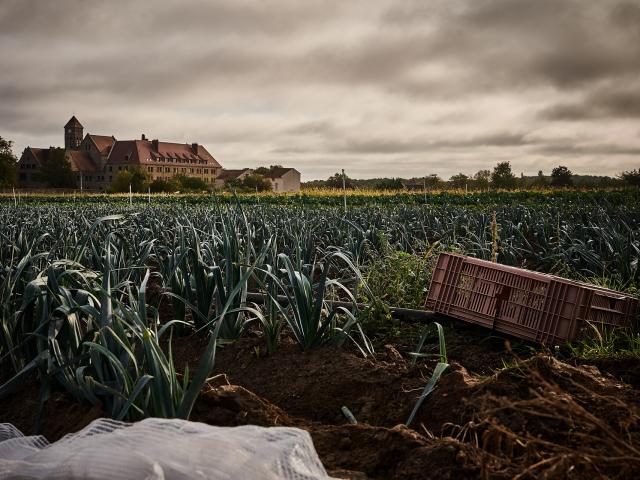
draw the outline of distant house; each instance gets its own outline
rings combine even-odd
[[[300,172],[293,168],[277,167],[272,167],[268,172],[262,175],[266,179],[270,181],[273,192],[295,192],[300,191]],[[230,180],[236,180],[241,181],[249,175],[254,173],[253,169],[245,168],[246,169],[228,170],[222,170],[216,180],[216,187],[223,188]]]
[[[249,175],[251,175],[253,171],[248,168],[243,169],[231,169],[229,170],[223,169],[216,179],[215,186],[218,188],[224,188],[226,183],[232,180],[236,180],[241,181]]]
[[[212,185],[222,170],[221,166],[205,147],[196,143],[188,144],[165,142],[147,139],[143,134],[140,140],[118,140],[112,136],[87,134],[83,138],[83,127],[74,115],[64,127],[65,155],[76,175],[78,188],[93,190],[104,190],[110,184],[120,171],[138,168],[145,170],[152,180],[169,178],[179,174],[192,177],[197,177]],[[19,182],[21,186],[31,188],[43,186],[37,175],[39,168],[48,160],[51,148],[40,148],[26,147],[19,161]]]
[[[264,176],[271,181],[273,192],[296,192],[300,191],[300,182],[301,176],[300,172],[293,168],[275,167],[270,169],[269,173]]]

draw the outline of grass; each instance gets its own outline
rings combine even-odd
[[[640,332],[627,329],[616,329],[606,328],[589,322],[589,326],[583,338],[568,345],[568,348],[572,356],[582,359],[623,358],[627,358],[631,357],[640,359]]]

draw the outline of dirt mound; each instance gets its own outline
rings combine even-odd
[[[453,392],[446,389],[446,381],[442,383],[425,405],[426,409],[442,406],[443,400],[455,394],[464,399],[461,407],[450,409],[450,423],[441,422],[441,433],[455,438],[468,446],[467,452],[471,462],[480,465],[493,476],[509,478],[633,478],[640,467],[640,408],[637,392],[603,375],[594,367],[575,367],[546,356],[538,356],[517,363],[480,383],[464,386],[464,382],[458,382]]]
[[[266,426],[282,425],[303,428],[310,432],[319,455],[328,471],[337,478],[362,479],[476,478],[478,466],[468,464],[463,444],[451,439],[429,439],[402,425],[391,428],[361,424],[325,425],[290,416],[276,406],[245,389],[234,385],[223,385],[209,390],[199,398],[191,416],[192,420],[222,426],[233,426],[251,424]]]
[[[624,357],[590,359],[586,360],[579,360],[579,364],[596,366],[600,371],[609,375],[614,378],[630,385],[637,389],[640,388],[640,358],[633,356],[622,356]]]
[[[196,421],[221,426],[257,425],[262,426],[290,426],[295,424],[294,420],[281,409],[242,387],[234,385],[223,385],[206,391],[201,394],[195,404],[190,419]]]
[[[477,478],[479,470],[477,466],[468,464],[463,444],[451,439],[427,439],[413,430],[401,425],[391,428],[377,427],[359,424],[355,425],[323,426],[308,428],[312,436],[317,451],[327,470],[342,469],[359,474],[353,478],[390,479],[416,479]]]
[[[283,341],[277,354],[264,356],[259,338],[248,337],[218,350],[215,381],[198,398],[190,419],[215,425],[231,426],[248,424],[294,426],[308,430],[327,469],[337,478],[372,479],[454,478],[634,478],[640,469],[640,392],[591,366],[573,366],[543,354],[515,362],[490,377],[477,377],[454,361],[422,406],[410,429],[403,425],[433,370],[432,362],[413,368],[394,347],[388,346],[373,359],[364,358],[347,350],[325,347],[302,353],[292,341]],[[45,404],[42,431],[50,441],[82,428],[102,412],[76,403],[70,396],[55,389]],[[34,377],[18,391],[0,400],[0,420],[12,423],[26,433],[33,433],[38,407],[38,385]],[[173,349],[178,370],[188,363],[192,370],[199,359],[193,354],[204,349],[205,340],[178,336]],[[343,404],[351,410],[359,423],[351,426],[340,411]]]
[[[284,340],[275,355],[267,356],[260,352],[261,340],[256,338],[244,338],[234,344],[217,350],[215,374],[224,374],[231,384],[241,386],[272,403],[289,414],[306,420],[331,424],[342,424],[347,422],[340,409],[346,405],[360,422],[374,425],[393,426],[406,420],[430,373],[429,368],[422,366],[412,368],[392,346],[388,346],[373,359],[363,357],[343,349],[327,346],[303,352],[290,340]],[[182,368],[188,359],[190,369],[195,368],[195,364],[188,356],[195,348],[179,339],[173,347],[177,368]]]

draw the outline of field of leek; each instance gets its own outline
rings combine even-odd
[[[640,193],[636,191],[584,192],[391,193],[379,194],[353,192],[348,195],[346,212],[341,192],[316,192],[286,195],[205,196],[191,195],[133,196],[3,196],[0,200],[0,396],[9,394],[37,372],[42,406],[53,388],[62,388],[79,401],[99,406],[115,419],[136,419],[150,416],[187,418],[214,365],[218,345],[240,338],[249,327],[261,332],[266,353],[276,352],[282,334],[290,335],[303,351],[325,345],[353,345],[365,357],[376,354],[365,315],[357,309],[356,301],[420,309],[429,284],[431,263],[438,251],[457,251],[484,259],[497,255],[498,262],[590,281],[634,293],[640,283]],[[189,332],[206,337],[206,351],[193,371],[178,372],[171,351],[171,338]],[[334,298],[344,301],[338,308],[327,302]],[[262,301],[253,303],[251,295],[261,295]]]

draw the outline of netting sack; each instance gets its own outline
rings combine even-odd
[[[183,420],[150,418],[133,424],[104,419],[96,420],[79,432],[70,434],[50,445],[43,436],[26,437],[11,424],[0,424],[0,479],[147,479],[151,480],[196,479],[319,480],[330,479],[320,461],[308,432],[297,428],[244,426],[236,427],[218,427]]]

